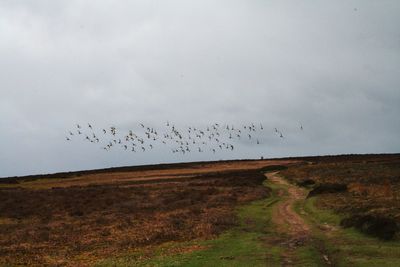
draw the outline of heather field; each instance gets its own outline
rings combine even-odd
[[[48,175],[7,178],[0,180],[0,266],[232,266],[396,266],[400,261],[400,243],[399,236],[400,214],[399,198],[400,190],[400,155],[350,155],[346,156],[296,158],[289,159],[207,162],[120,168]]]

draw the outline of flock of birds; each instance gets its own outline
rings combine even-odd
[[[120,130],[113,126],[107,128],[95,129],[90,122],[85,126],[77,124],[75,128],[69,131],[66,137],[66,141],[71,141],[78,139],[99,145],[103,150],[108,151],[115,149],[121,149],[133,152],[144,152],[152,150],[158,145],[168,146],[172,153],[180,153],[184,154],[192,152],[197,152],[201,153],[208,150],[214,153],[224,150],[233,151],[236,147],[235,143],[241,141],[250,142],[259,145],[262,143],[258,137],[264,130],[262,123],[256,124],[252,123],[236,127],[233,125],[215,123],[205,127],[187,127],[184,129],[179,129],[173,124],[167,121],[165,130],[161,132],[154,128],[140,123],[136,131],[130,130]],[[280,138],[284,138],[283,132],[274,127],[274,133]],[[303,127],[300,123],[300,130],[303,131]]]

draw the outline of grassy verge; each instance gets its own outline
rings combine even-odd
[[[400,242],[396,241],[383,241],[376,238],[369,237],[352,228],[344,229],[339,226],[339,222],[343,218],[329,210],[321,209],[317,208],[316,203],[319,197],[312,197],[297,205],[296,208],[301,215],[301,210],[304,210],[303,215],[304,219],[308,221],[313,227],[313,231],[316,237],[324,243],[329,254],[334,256],[336,265],[339,266],[400,266]]]
[[[268,266],[279,266],[281,249],[274,246],[268,247],[264,239],[269,235],[273,234],[271,219],[272,207],[279,199],[274,193],[272,197],[254,202],[250,204],[242,206],[237,209],[238,225],[224,233],[215,239],[203,241],[177,242],[164,244],[156,248],[149,254],[147,250],[139,251],[115,258],[105,260],[97,264],[97,266],[265,266],[267,261]]]

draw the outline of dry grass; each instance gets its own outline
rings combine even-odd
[[[77,177],[61,178],[56,175],[54,179],[37,177],[36,179],[21,179],[14,183],[3,184],[0,190],[0,264],[47,265],[90,265],[98,260],[112,256],[140,247],[158,244],[169,241],[177,241],[201,238],[210,238],[235,225],[236,219],[233,212],[236,205],[268,196],[269,191],[261,185],[265,178],[258,169],[273,164],[289,163],[287,161],[279,162],[255,161],[249,162],[201,164],[184,168],[173,168],[158,170],[139,170],[108,173],[97,173],[84,174]]]

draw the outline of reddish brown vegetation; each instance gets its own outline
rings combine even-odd
[[[328,157],[314,158],[307,164],[302,164],[282,172],[287,178],[299,184],[312,185],[315,181],[314,190],[310,191],[310,196],[322,194],[318,201],[319,206],[332,209],[348,217],[342,221],[342,226],[354,226],[367,233],[373,235],[386,239],[390,239],[395,238],[400,229],[400,156],[398,155],[379,155]]]
[[[265,178],[256,166],[262,167],[272,163],[266,161],[257,165],[237,163],[235,168],[223,167],[217,164],[197,173],[194,167],[194,177],[145,181],[141,180],[124,179],[130,172],[119,172],[112,184],[106,179],[97,179],[98,184],[84,184],[84,175],[75,180],[75,184],[65,187],[68,177],[60,181],[56,180],[50,184],[59,183],[57,187],[47,188],[48,180],[19,181],[13,185],[9,184],[0,188],[0,263],[32,265],[69,265],[73,262],[82,265],[93,263],[97,259],[112,256],[137,247],[157,244],[168,241],[202,238],[210,238],[235,224],[234,207],[238,204],[266,197],[269,191],[261,185]],[[179,171],[179,169],[170,169],[170,176]],[[136,170],[135,177],[140,177],[140,171]],[[41,186],[44,182],[46,187]]]
[[[400,216],[399,196],[400,190],[400,155],[372,156],[304,158],[308,163],[301,163],[298,159],[267,161],[239,161],[208,163],[150,166],[39,176],[5,179],[0,186],[0,264],[22,265],[90,265],[100,259],[117,255],[136,248],[155,245],[168,241],[177,241],[201,238],[210,238],[235,225],[234,209],[237,205],[268,196],[270,191],[261,184],[265,178],[261,171],[277,170],[267,166],[276,165],[290,166],[286,171],[284,167],[279,168],[287,178],[307,186],[319,186],[327,184],[346,184],[346,191],[333,193],[323,194],[319,201],[319,205],[331,208],[351,216],[344,224],[376,233],[375,229],[387,228],[396,231]]]

